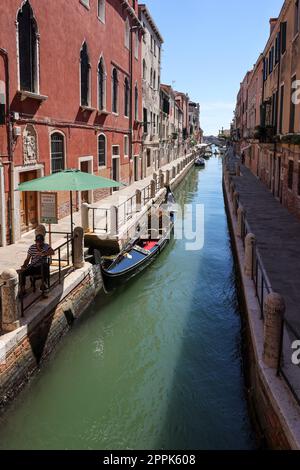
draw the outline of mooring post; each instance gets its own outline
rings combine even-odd
[[[254,255],[253,257],[256,240],[255,234],[250,233],[246,235],[245,242],[245,260],[244,271],[246,275],[247,276],[251,278],[253,277],[253,267]]]
[[[280,360],[283,320],[285,312],[285,303],[283,297],[276,293],[270,293],[265,300],[264,309],[264,342],[263,361],[269,368],[277,369]]]
[[[8,269],[3,271],[0,277],[1,290],[2,312],[2,330],[5,332],[10,332],[16,329],[20,326],[19,319],[20,319],[20,315],[18,297],[18,285],[19,287],[18,273],[13,269]]]
[[[84,231],[82,227],[75,227],[74,232],[74,245],[73,243],[74,249],[73,264],[75,269],[79,269],[83,267],[84,267],[85,262],[84,261]]]

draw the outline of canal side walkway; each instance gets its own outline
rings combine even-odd
[[[266,440],[269,447],[279,450],[300,449],[300,409],[296,391],[298,384],[299,367],[291,364],[292,352],[289,338],[283,346],[286,350],[285,363],[295,379],[291,385],[282,373],[278,374],[281,328],[281,314],[283,307],[279,289],[279,282],[284,273],[285,264],[281,267],[282,258],[277,264],[276,251],[280,248],[278,231],[272,224],[272,215],[276,220],[276,201],[272,201],[273,197],[257,178],[252,175],[246,167],[241,164],[241,160],[230,151],[225,157],[223,180],[224,195],[233,246],[235,253],[243,302],[245,362],[245,369],[247,377],[247,388],[252,409],[262,435]],[[265,280],[263,298],[261,298],[261,278],[262,272]],[[282,222],[287,224],[291,214],[286,213]],[[291,217],[294,230],[300,224]],[[259,261],[259,274],[256,274],[255,262]],[[291,305],[283,292],[287,306]],[[256,238],[256,244],[253,245],[253,234]],[[259,282],[259,290],[254,286]],[[290,234],[292,227],[287,229]],[[264,306],[262,317],[262,302]],[[245,220],[242,215],[244,210]],[[279,206],[278,210],[284,209]]]
[[[300,222],[291,214],[280,203],[260,180],[244,165],[240,165],[241,169],[241,177],[232,175],[232,179],[239,196],[239,201],[245,212],[246,219],[250,228],[256,239],[256,244],[258,248],[267,274],[273,290],[282,295],[286,304],[286,317],[300,336]],[[230,166],[233,171],[236,163],[240,163],[240,159],[231,153],[229,159]]]
[[[29,246],[34,242],[34,230],[23,235],[22,238],[12,245],[0,248],[0,275],[3,270],[10,268],[17,270],[23,263],[26,257]],[[153,177],[152,174],[142,180],[135,182],[130,185],[123,188],[119,191],[113,193],[109,196],[91,205],[92,207],[109,209],[110,207],[115,206],[135,195],[137,189],[141,191],[149,185]],[[62,233],[66,233],[70,232],[70,215],[58,221],[60,222],[56,225],[52,225],[52,230],[60,234],[52,234],[52,245],[54,249],[65,242],[66,238]],[[181,163],[191,154],[179,158],[160,168],[164,172]],[[75,226],[81,226],[81,211],[79,211],[74,214],[74,222]]]

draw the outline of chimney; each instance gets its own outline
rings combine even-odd
[[[270,35],[271,35],[275,27],[278,20],[278,18],[270,18],[270,22],[269,20],[270,26]]]

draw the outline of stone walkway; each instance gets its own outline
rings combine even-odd
[[[298,333],[298,337],[300,340],[300,221],[286,210],[259,179],[245,166],[241,164],[241,177],[233,176],[233,181],[239,194],[240,202],[246,212],[246,218],[252,233],[256,236],[257,244],[262,260],[265,269],[271,284],[273,291],[277,292],[282,295],[286,303],[286,319]],[[230,170],[234,168],[236,162],[240,162],[240,159],[231,153],[229,157]]]
[[[27,233],[18,241],[15,244],[0,248],[0,273],[5,269],[12,268],[18,270],[25,260],[28,248],[33,243],[34,237],[34,231],[31,232]],[[125,187],[119,191],[114,192],[109,196],[92,205],[92,207],[98,207],[109,208],[112,206],[120,204],[134,195],[137,189],[141,190],[149,185],[152,178],[152,175],[144,179],[136,182],[135,182],[129,186]],[[70,232],[70,217],[68,216],[60,220],[58,224],[52,227],[53,231],[66,233]],[[52,235],[52,245],[54,249],[66,241],[66,237],[63,235]],[[162,167],[161,170],[165,172],[182,161],[187,156],[184,156]],[[81,216],[80,211],[74,214],[74,222],[75,226],[81,226]]]

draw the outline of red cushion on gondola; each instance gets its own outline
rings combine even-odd
[[[155,241],[149,241],[148,243],[147,241],[143,247],[145,250],[149,251],[157,245],[157,242]]]

